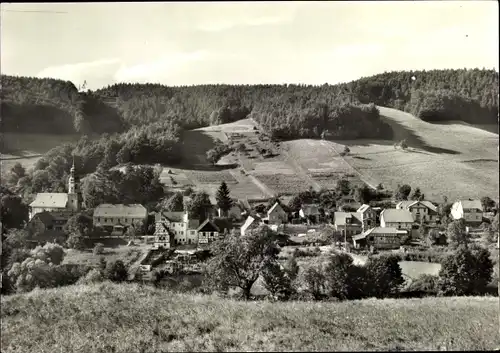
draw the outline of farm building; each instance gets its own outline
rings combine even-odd
[[[80,198],[77,189],[77,183],[75,177],[75,169],[74,163],[70,170],[70,175],[68,179],[68,193],[38,193],[34,201],[29,206],[29,218],[30,220],[38,213],[46,211],[50,212],[67,211],[77,212],[80,208]]]
[[[473,225],[480,224],[482,221],[483,212],[483,208],[480,200],[474,200],[470,199],[468,200],[457,200],[452,206],[451,211],[451,215],[455,220],[464,218],[466,224]]]
[[[401,244],[401,236],[407,235],[407,232],[403,230],[399,230],[395,228],[391,227],[375,227],[364,232],[360,234],[353,236],[353,244],[355,248],[361,248],[372,247],[376,249],[398,249]]]
[[[412,228],[414,221],[412,213],[410,211],[402,209],[384,209],[380,215],[380,223],[381,227],[388,228],[404,229],[410,232]]]
[[[148,213],[146,208],[139,204],[123,205],[125,204],[101,204],[95,208],[93,215],[93,222],[94,226],[100,226],[105,229],[115,231],[122,230],[131,225],[146,222]]]
[[[410,211],[412,215],[415,222],[425,221],[430,223],[434,223],[438,220],[438,216],[437,207],[429,201],[402,201],[396,204],[396,209],[400,209]]]

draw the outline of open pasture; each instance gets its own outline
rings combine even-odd
[[[441,202],[443,196],[447,196],[451,200],[459,198],[479,198],[483,196],[489,195],[493,196],[498,195],[499,181],[498,165],[491,164],[486,166],[482,169],[477,168],[477,166],[455,161],[443,161],[438,159],[420,163],[400,165],[391,167],[385,167],[365,169],[360,168],[360,172],[367,175],[381,183],[387,188],[394,189],[397,185],[406,183],[414,187],[419,187],[425,195],[428,200]]]
[[[309,189],[310,185],[306,179],[296,174],[273,174],[271,175],[266,174],[262,175],[254,175],[258,180],[277,193],[284,194],[294,194],[301,191],[306,191]]]
[[[160,176],[160,182],[165,185],[171,187],[182,187],[193,186],[195,182],[191,181],[184,171],[180,169],[168,168],[164,168]]]

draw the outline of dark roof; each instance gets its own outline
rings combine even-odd
[[[214,231],[218,232],[220,231],[218,227],[212,222],[208,219],[207,219],[198,227],[197,232],[202,231],[204,232],[209,231]]]
[[[106,217],[113,218],[111,217],[122,218],[147,218],[147,211],[145,207],[139,204],[132,204],[128,205],[120,204],[101,204],[95,208],[93,216],[96,217]]]
[[[182,222],[183,218],[184,212],[180,211],[181,212],[169,212],[164,211],[156,213],[155,218],[156,221],[160,221],[162,217],[167,219],[172,222]]]
[[[337,226],[343,226],[347,224],[346,221],[347,218],[351,219],[350,225],[361,225],[362,223],[362,214],[358,212],[335,212],[334,215],[334,221]]]

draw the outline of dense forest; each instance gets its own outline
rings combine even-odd
[[[377,105],[391,107],[409,112],[424,120],[433,121],[461,120],[472,124],[491,123],[497,123],[499,91],[499,74],[496,70],[474,69],[450,69],[448,70],[413,71],[404,71],[390,72],[362,78],[351,83],[353,91],[359,101],[365,103],[373,102]]]
[[[114,109],[110,109],[98,98],[94,98],[91,93],[79,92],[72,82],[53,79],[28,77],[19,77],[2,75],[0,95],[1,107],[1,131],[6,132],[12,132],[49,133],[54,134],[119,132],[124,130],[124,125],[121,118]]]
[[[498,72],[491,70],[456,70],[408,71],[390,72],[336,85],[209,85],[170,87],[157,84],[116,84],[95,91],[79,92],[72,83],[51,79],[5,76],[1,76],[1,112],[3,132],[78,133],[82,136],[77,143],[58,147],[48,152],[35,166],[34,170],[20,177],[17,184],[29,194],[49,190],[65,190],[63,182],[74,155],[81,174],[93,173],[100,166],[106,169],[118,164],[165,163],[181,162],[180,144],[183,130],[230,122],[251,116],[260,126],[263,133],[276,139],[317,138],[353,139],[358,138],[392,138],[392,129],[380,119],[376,105],[392,107],[410,112],[427,121],[460,120],[471,123],[496,123],[498,108]]]

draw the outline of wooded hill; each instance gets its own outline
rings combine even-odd
[[[337,138],[390,137],[388,129],[379,119],[375,108],[363,104],[374,103],[407,111],[425,120],[462,120],[469,123],[493,123],[497,121],[498,101],[498,72],[484,69],[462,70],[401,71],[385,73],[335,85],[207,85],[172,87],[155,84],[116,84],[95,91],[79,92],[71,82],[52,79],[45,79],[1,75],[2,131],[68,133],[76,132],[85,133],[121,132],[133,126],[160,122],[171,121],[183,129],[190,129],[239,120],[248,116],[252,117],[273,137],[287,139],[305,137],[319,137],[323,131]]]

